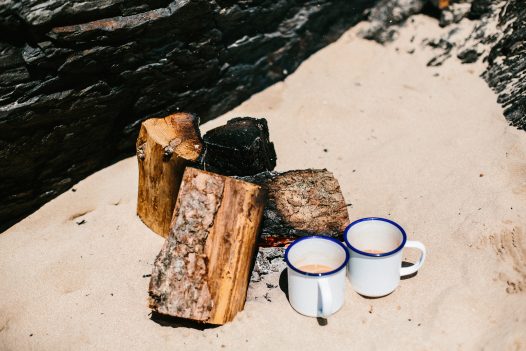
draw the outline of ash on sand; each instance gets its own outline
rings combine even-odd
[[[286,265],[284,258],[285,247],[271,247],[265,248],[261,247],[258,251],[247,294],[247,301],[254,300],[265,299],[270,302],[269,291],[279,287],[279,280],[281,272],[285,271]]]

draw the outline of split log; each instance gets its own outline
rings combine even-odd
[[[203,138],[205,146],[205,151],[200,161],[201,167],[205,170],[225,175],[234,176],[247,176],[266,171],[272,171],[276,165],[276,155],[273,143],[269,140],[269,132],[267,122],[264,118],[260,119],[249,117],[240,117],[229,120],[225,125],[213,129],[207,132]]]
[[[196,116],[186,113],[178,113],[162,118],[154,118],[146,120],[142,124],[136,146],[139,169],[139,185],[138,190],[137,213],[143,222],[156,233],[164,237],[168,236],[170,224],[185,166],[192,162],[197,160],[203,147],[198,125],[199,121]]]
[[[249,280],[249,274],[256,247],[257,234],[261,223],[265,201],[265,191],[258,185],[188,167],[185,171],[171,225],[170,234],[155,261],[149,288],[149,307],[161,314],[214,324],[223,324],[233,319],[237,312],[243,309]]]
[[[241,179],[264,186],[268,193],[268,199],[264,213],[260,242],[260,246],[284,246],[300,236],[313,235],[324,235],[340,238],[349,222],[347,207],[337,179],[325,169],[321,170],[308,169],[290,171],[282,173],[272,172],[264,172],[251,177],[242,177]]]

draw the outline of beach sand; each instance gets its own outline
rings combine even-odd
[[[151,319],[147,303],[147,290],[152,264],[164,241],[150,230],[136,217],[137,171],[136,158],[125,159],[89,177],[0,235],[0,350],[284,350],[399,349],[432,350],[473,349],[504,350],[526,349],[526,133],[508,126],[494,94],[480,77],[483,65],[462,65],[453,58],[440,67],[425,67],[432,53],[418,44],[426,33],[439,30],[436,21],[419,15],[401,31],[400,39],[384,47],[357,37],[359,26],[348,31],[335,43],[316,53],[288,78],[258,94],[225,115],[202,126],[205,131],[236,116],[266,116],[278,156],[277,170],[328,168],[338,178],[348,204],[351,221],[366,216],[388,217],[403,225],[410,239],[424,242],[428,250],[427,262],[416,276],[402,281],[397,291],[380,299],[368,299],[356,294],[348,283],[344,307],[322,326],[316,320],[294,313],[279,285],[280,271],[267,276],[259,283],[251,285],[245,310],[225,326],[200,330],[185,325],[173,326]],[[417,253],[404,251],[404,259],[413,263]]]

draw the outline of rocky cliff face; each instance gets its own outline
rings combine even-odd
[[[438,17],[440,26],[450,28],[449,34],[440,38],[431,38],[426,45],[436,48],[438,53],[427,65],[436,66],[455,56],[465,65],[481,60],[488,65],[482,76],[488,84],[498,95],[498,102],[503,105],[505,116],[511,125],[526,131],[526,4],[524,0],[449,0],[449,6],[441,11],[429,5],[431,0],[381,0],[371,9],[369,17],[370,24],[362,34],[365,38],[377,41],[382,44],[395,40],[398,27],[414,14],[424,13]],[[457,31],[457,24],[465,18],[475,21],[474,29],[465,36],[450,37]]]
[[[247,0],[243,1],[223,0],[101,0],[79,1],[57,0],[0,0],[0,227],[5,226],[59,194],[90,173],[116,160],[132,153],[137,131],[142,119],[184,110],[196,113],[204,120],[208,120],[228,110],[261,89],[287,76],[309,55],[334,40],[346,29],[360,19],[365,8],[372,5],[375,0]]]

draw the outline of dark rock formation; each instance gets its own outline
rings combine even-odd
[[[488,68],[484,74],[484,77],[488,83],[499,95],[498,102],[504,106],[504,114],[511,124],[522,130],[526,130],[526,7],[523,0],[510,0],[499,15],[499,22],[503,30],[503,36],[492,48],[488,58]]]
[[[404,23],[406,19],[413,15],[421,12],[428,0],[380,0],[370,11],[368,19],[371,23],[367,28],[360,33],[364,38],[377,41],[377,42],[382,44],[393,41],[395,39],[398,32],[396,27]]]
[[[248,97],[293,72],[306,57],[337,38],[342,32],[362,18],[363,10],[376,0],[250,0],[241,2],[229,0],[127,0],[66,1],[5,0],[0,2],[0,227],[4,227],[56,196],[87,175],[118,159],[132,154],[140,120],[151,117],[162,117],[181,110],[197,113],[204,122],[230,109]]]
[[[526,131],[526,8],[524,0],[451,0],[449,8],[444,9],[440,15],[440,24],[451,28],[446,35],[440,38],[430,38],[423,43],[437,50],[437,54],[428,62],[428,66],[438,66],[451,57],[456,56],[463,63],[472,63],[482,58],[488,65],[483,75],[488,84],[498,95],[498,102],[503,104],[505,117],[509,120],[510,124]],[[371,24],[361,33],[365,38],[374,40],[380,43],[386,43],[395,39],[399,25],[403,24],[411,15],[428,11],[429,5],[429,0],[382,0],[371,10],[369,18]],[[476,21],[472,31],[466,37],[451,39],[456,31],[455,24],[464,18],[468,18]]]

